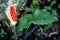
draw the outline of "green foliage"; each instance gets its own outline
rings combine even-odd
[[[39,4],[37,3],[41,0],[33,0],[34,5],[35,4]]]
[[[58,4],[58,8],[60,9],[60,4]]]
[[[52,8],[52,5],[56,4],[56,0],[51,1],[51,0],[48,0],[48,2],[51,2],[51,5],[50,6],[45,6],[41,9],[39,7],[41,6],[38,6],[40,1],[41,2],[41,0],[33,0],[33,2],[31,3],[30,7],[32,9],[31,11],[33,12],[31,14],[27,14],[25,12],[21,15],[21,18],[18,18],[19,21],[15,31],[16,30],[18,32],[22,31],[24,28],[27,28],[26,30],[29,28],[32,23],[37,25],[47,25],[47,26],[45,26],[45,28],[43,30],[44,31],[49,28],[50,26],[48,26],[50,24],[52,25],[52,23],[58,21],[58,18],[56,17],[57,16],[57,12]],[[17,13],[19,13],[20,14],[20,12],[19,12],[20,10],[24,9],[24,6],[26,8],[25,5],[26,4],[26,0],[23,3],[22,0],[19,1],[19,3],[16,9],[17,9]],[[0,6],[0,12],[4,12],[5,11],[6,7],[3,8],[3,7]],[[4,35],[6,35],[6,33],[4,32],[4,30],[1,30],[1,33],[0,34],[1,36],[4,37]],[[8,2],[8,0],[1,0],[2,2],[6,4]],[[7,18],[3,20],[7,21],[9,23],[9,20]],[[58,5],[58,8],[60,8],[60,4]],[[14,39],[14,36],[11,37]],[[40,34],[38,34],[40,36]],[[37,40],[37,37],[36,40]],[[47,10],[49,10],[47,11]],[[17,0],[16,0],[17,1]],[[6,5],[7,6],[7,5]],[[28,9],[28,8],[27,8]],[[4,10],[4,11],[3,10]],[[25,13],[25,14],[24,13]],[[12,28],[13,29],[13,28]],[[13,31],[12,31],[13,32]],[[20,33],[21,34],[21,33]],[[42,35],[42,34],[41,34]]]
[[[56,16],[57,14],[58,13],[54,10],[50,10],[52,11],[52,15]]]
[[[2,2],[7,3],[9,1],[7,0],[1,0]]]
[[[0,12],[4,11],[3,10],[3,9],[0,5]]]
[[[6,32],[2,29],[1,28],[0,36],[3,37],[6,35]]]
[[[19,5],[17,7],[17,13],[22,7],[22,0],[20,0]]]
[[[52,24],[51,23],[57,20],[57,17],[53,16],[48,12],[44,13],[45,12],[41,12],[41,10],[36,10],[34,14],[35,15],[34,19],[35,18],[34,20],[36,20],[32,22],[35,24],[42,25],[48,24]]]
[[[24,18],[20,18],[20,21],[17,27],[17,32],[24,30],[22,29],[25,28],[29,27],[31,23],[30,23],[29,19]],[[27,15],[27,17],[28,17],[28,16]]]
[[[49,2],[52,0],[47,0]]]
[[[41,29],[43,29],[43,31],[45,31],[52,27],[52,24],[47,24],[49,25],[43,26],[45,27]]]
[[[48,25],[48,24],[52,24],[54,22],[58,20],[56,16],[57,15],[57,12],[51,6],[55,3],[56,3],[56,0],[54,0],[51,2],[51,6],[44,6],[44,8],[43,9],[39,9],[39,7],[37,6],[38,5],[38,3],[40,0],[33,0],[32,4],[32,3],[30,8],[32,9],[32,14],[25,14],[25,15],[22,15],[22,17],[20,18],[20,21],[17,27],[17,31],[22,31],[24,28],[27,28],[27,30],[31,23],[33,23],[33,24],[37,24],[37,25]],[[51,1],[51,0],[48,0],[48,1]],[[19,8],[22,6],[18,7]],[[48,9],[49,11],[47,11]],[[52,2],[54,2],[52,3]],[[50,12],[49,11],[50,11]]]
[[[17,8],[17,13],[19,13],[19,11],[23,9],[26,4],[26,0],[24,0],[24,2],[21,0],[20,0],[18,5]]]
[[[52,5],[56,4],[56,0],[54,0],[52,1],[50,6],[54,6]]]
[[[60,37],[57,39],[60,40]]]
[[[51,24],[56,21],[58,20],[57,17],[52,15],[48,12],[43,12],[42,10],[38,9],[37,9],[33,12],[35,13],[30,14],[26,14],[24,15],[20,18],[20,22],[18,28],[20,29],[16,29],[21,31],[23,28],[28,28],[29,27],[31,23],[39,25],[46,25]]]

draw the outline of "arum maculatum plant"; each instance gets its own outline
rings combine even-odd
[[[6,10],[6,12],[7,16],[10,21],[11,25],[15,25],[14,26],[14,31],[16,37],[16,31],[15,30],[16,30],[15,26],[17,22],[16,10],[13,5],[9,5],[9,6]],[[15,39],[17,40],[17,38]]]
[[[6,14],[7,16],[10,21],[10,25],[14,26],[14,32],[16,39],[17,40],[17,37],[15,25],[17,24],[17,16],[16,12],[17,14],[16,9],[16,5],[18,4],[14,5],[12,0],[11,0],[9,1],[8,2],[8,7],[6,9]]]
[[[42,27],[40,25],[47,25],[47,26],[45,26],[45,29],[42,30],[44,31],[49,28],[53,23],[58,21],[58,18],[57,18],[57,12],[52,8],[52,5],[56,4],[56,1],[54,0],[52,1],[51,0],[47,0],[48,2],[51,2],[50,6],[44,6],[43,8],[41,6],[39,6],[42,2],[41,0],[32,0],[31,4],[30,4],[30,7],[28,7],[26,6],[26,3],[28,0],[23,0],[23,1],[22,0],[18,0],[18,1],[17,0],[9,0],[6,4],[6,6],[5,7],[6,9],[5,9],[5,12],[7,17],[9,19],[10,22],[9,24],[10,24],[10,27],[9,28],[11,28],[11,26],[14,27],[14,33],[15,33],[16,40],[17,40],[17,36],[20,36],[22,34],[20,32],[23,31],[23,29],[26,29],[26,35],[24,37],[27,37],[30,36],[30,34],[32,34],[33,32],[36,31],[36,29],[39,27],[40,28]],[[28,32],[28,30],[31,24],[34,24],[36,26],[31,29],[31,31]],[[26,12],[22,13],[18,12],[24,9]],[[19,14],[22,14],[20,18],[17,17]],[[30,15],[29,13],[27,13],[27,11],[31,11]],[[15,25],[16,25],[16,28]],[[45,4],[43,3],[43,4]],[[18,21],[20,21],[18,22]],[[13,30],[13,28],[12,29]],[[24,3],[23,2],[24,2]],[[18,24],[17,23],[18,23]],[[16,24],[17,24],[17,25]],[[19,33],[19,34],[18,34]],[[20,34],[20,35],[19,35]],[[20,40],[20,39],[19,40]]]

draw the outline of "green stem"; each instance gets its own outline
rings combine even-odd
[[[16,27],[14,25],[14,34],[16,39],[14,40],[18,40],[17,39]]]

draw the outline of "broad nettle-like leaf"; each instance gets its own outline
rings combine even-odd
[[[57,17],[52,15],[48,12],[45,12],[45,13],[40,10],[36,10],[34,14],[34,19],[31,19],[35,21],[31,21],[35,24],[41,25],[50,24],[54,22],[57,21]]]
[[[25,28],[28,28],[30,25],[31,24],[29,19],[28,18],[24,18],[22,17],[21,16],[20,21],[17,27],[17,32],[21,31]],[[27,17],[28,17],[28,16],[27,15]]]
[[[58,20],[56,16],[51,15],[50,12],[42,12],[42,10],[38,9],[37,9],[33,12],[35,13],[30,14],[26,14],[21,17],[20,20],[18,27],[17,25],[17,30],[22,31],[23,28],[28,28],[29,27],[31,23],[39,25],[44,25],[51,24],[56,21]]]

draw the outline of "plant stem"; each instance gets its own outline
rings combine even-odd
[[[17,38],[16,27],[14,25],[14,30],[15,40],[17,40]]]

